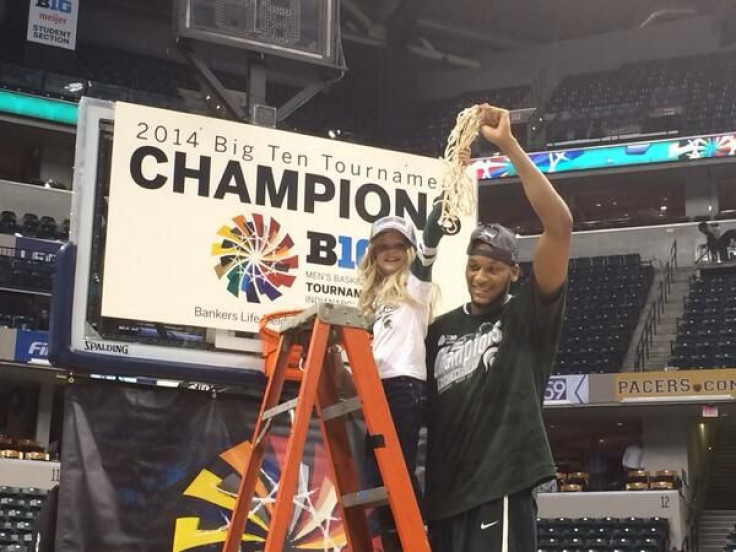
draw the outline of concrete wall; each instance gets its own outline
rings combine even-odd
[[[6,328],[0,328],[0,359],[14,360],[15,356],[15,347],[17,330]]]
[[[68,136],[62,135],[49,134],[44,140],[42,154],[40,172],[40,179],[46,181],[50,179],[64,183],[69,190],[71,188],[75,153],[75,147],[74,140],[70,140]]]
[[[0,486],[25,487],[23,488],[33,487],[43,489],[50,489],[59,483],[60,467],[60,462],[44,461],[22,460],[0,459]]]
[[[686,199],[685,204],[685,213],[687,217],[710,216],[720,212],[718,192],[716,183],[712,181],[708,182],[701,182],[694,180],[690,180],[684,182]]]
[[[660,470],[673,470],[679,473],[684,471],[689,474],[688,448],[690,437],[690,427],[696,423],[690,420],[679,420],[675,424],[671,415],[651,414],[643,418],[643,432],[642,439],[644,451],[644,469],[653,472]]]
[[[52,189],[15,182],[0,180],[0,205],[3,210],[10,210],[15,212],[19,220],[27,212],[34,213],[40,216],[53,216],[59,225],[65,219],[70,218],[72,193],[68,191]],[[66,182],[71,182],[71,177],[69,176]],[[71,173],[71,164],[68,169]]]
[[[688,459],[688,463],[690,467],[689,474],[689,479],[688,498],[697,502],[692,506],[697,510],[699,505],[701,505],[705,498],[705,488],[703,487],[708,478],[712,453],[708,447],[714,443],[714,424],[699,421],[691,426],[689,434]]]
[[[683,541],[686,535],[685,524],[687,513],[687,505],[677,491],[649,491],[627,492],[548,493],[540,493],[537,500],[540,518],[550,519],[559,518],[601,518],[609,516],[616,518],[639,517],[657,517],[669,519],[671,549],[681,550]]]

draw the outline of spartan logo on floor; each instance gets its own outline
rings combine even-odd
[[[246,215],[238,215],[232,219],[232,224],[223,225],[217,233],[219,240],[212,245],[212,255],[218,258],[218,262],[214,269],[218,278],[225,283],[229,292],[237,297],[243,297],[248,303],[260,303],[265,300],[272,301],[282,296],[282,287],[291,288],[296,278],[294,271],[298,268],[299,258],[291,252],[294,243],[289,234],[282,231],[278,220],[255,213],[246,219]]]

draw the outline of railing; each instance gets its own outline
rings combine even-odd
[[[704,463],[696,476],[689,502],[689,514],[686,520],[686,524],[690,543],[690,552],[699,552],[699,544],[701,517],[706,505],[707,491],[712,482],[713,466],[715,455],[713,451],[716,446],[719,433],[723,426],[719,424],[709,425],[706,428],[704,435],[704,441],[701,445],[702,451],[706,456]]]
[[[664,268],[664,277],[660,281],[657,296],[652,303],[647,313],[640,337],[636,348],[635,359],[635,371],[642,371],[649,358],[654,341],[654,337],[657,333],[658,326],[665,309],[665,304],[671,290],[671,286],[677,266],[677,243],[675,239],[672,245],[670,251],[669,259]]]
[[[699,548],[699,527],[700,515],[702,511],[702,505],[704,493],[704,481],[702,476],[697,478],[694,483],[693,488],[689,501],[689,510],[686,522],[687,535],[685,545],[683,548],[692,552],[698,552]]]

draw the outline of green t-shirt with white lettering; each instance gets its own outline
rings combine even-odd
[[[426,484],[427,518],[433,520],[454,516],[480,505],[537,485],[555,477],[555,468],[542,417],[542,406],[546,384],[554,362],[562,328],[566,286],[553,301],[543,301],[532,276],[506,304],[495,312],[483,315],[470,315],[467,305],[440,316],[429,328],[427,340],[428,391],[428,438]]]

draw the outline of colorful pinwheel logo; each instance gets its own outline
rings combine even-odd
[[[241,215],[232,218],[233,225],[223,225],[217,233],[220,239],[212,245],[212,255],[218,258],[218,262],[214,268],[218,279],[226,281],[228,292],[237,297],[243,296],[248,303],[260,303],[264,300],[273,301],[282,295],[280,288],[292,286],[296,277],[293,273],[298,267],[298,257],[291,252],[294,243],[289,234],[281,232],[281,225],[274,219],[255,213],[248,217]]]
[[[224,452],[210,465],[199,472],[184,491],[175,525],[172,552],[219,552],[225,539],[235,503],[241,475],[245,471],[252,449],[250,442],[244,442]],[[327,552],[343,552],[347,546],[347,538],[337,502],[337,491],[332,481],[326,453],[320,444],[307,444],[308,462],[300,464],[298,490],[293,499],[294,508],[284,552],[318,551]],[[241,548],[243,552],[262,552],[270,528],[281,472],[283,468],[288,438],[272,436],[251,506]]]

